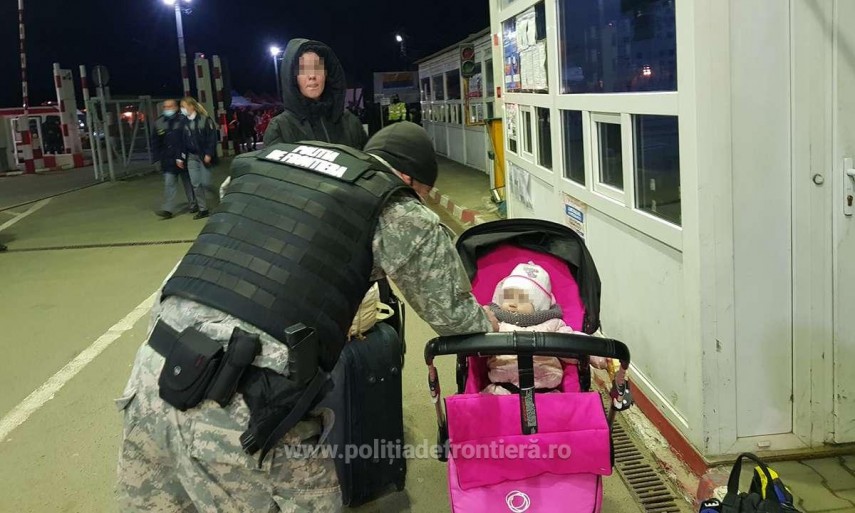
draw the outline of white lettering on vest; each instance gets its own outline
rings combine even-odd
[[[287,164],[306,169],[341,178],[347,171],[347,167],[342,166],[334,163],[336,159],[340,156],[340,153],[325,149],[307,146],[300,146],[291,152],[280,150],[273,150],[263,159]]]

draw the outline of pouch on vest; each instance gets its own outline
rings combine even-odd
[[[169,404],[182,411],[195,407],[204,399],[209,385],[217,372],[224,350],[220,343],[210,339],[194,329],[187,329],[178,336],[165,358],[166,360],[158,381],[160,397]],[[156,332],[152,334],[151,345],[157,345]]]

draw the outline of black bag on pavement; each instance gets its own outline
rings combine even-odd
[[[393,484],[399,492],[405,487],[406,463],[403,452],[404,431],[403,426],[402,381],[403,343],[397,331],[387,323],[380,322],[367,332],[364,340],[354,340],[346,345],[332,373],[333,389],[320,404],[334,410],[334,423],[328,441],[336,450],[336,466],[342,492],[343,503],[347,506],[356,507],[378,498]]]
[[[727,493],[721,504],[721,513],[799,513],[793,504],[793,497],[776,473],[772,470],[758,457],[749,453],[744,453],[739,456],[732,469],[728,482]],[[743,459],[748,459],[756,463],[755,474],[748,492],[739,492],[740,477]]]

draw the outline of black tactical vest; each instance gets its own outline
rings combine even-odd
[[[306,144],[276,144],[260,153],[236,158],[232,167],[232,180],[222,201],[163,290],[163,296],[180,296],[217,309],[246,321],[284,342],[285,329],[299,322],[316,330],[321,344],[321,366],[330,371],[344,344],[355,314],[369,286],[373,266],[372,243],[379,214],[392,194],[401,190],[413,192],[395,175],[371,156],[343,146],[320,143]]]

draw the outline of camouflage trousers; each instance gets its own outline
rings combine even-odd
[[[118,496],[121,512],[246,512],[325,513],[342,511],[341,496],[333,459],[321,457],[311,450],[330,428],[331,416],[328,411],[316,410],[291,430],[267,456],[259,469],[258,459],[243,452],[239,438],[248,425],[250,411],[239,393],[225,409],[212,401],[204,401],[195,408],[182,413],[160,399],[157,385],[164,358],[145,343],[138,351],[131,376],[122,397],[115,402],[124,415],[123,437],[118,462]],[[171,298],[156,306],[152,322],[161,317],[178,331],[192,325],[213,339],[227,342],[232,329],[237,326],[254,332],[258,330],[220,312],[189,301]],[[273,368],[287,361],[287,349],[279,343],[274,344],[264,335],[262,339],[263,353],[254,363]]]

